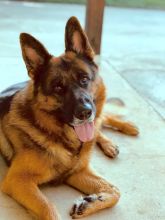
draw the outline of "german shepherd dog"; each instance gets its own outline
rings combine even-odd
[[[84,32],[77,18],[71,17],[66,24],[65,37],[65,53],[58,57],[50,55],[43,45],[31,35],[23,32],[20,36],[20,41],[23,58],[25,62],[30,80],[24,83],[15,85],[2,92],[0,98],[0,149],[3,156],[10,165],[8,172],[1,186],[2,191],[12,197],[40,220],[57,220],[61,219],[56,209],[45,197],[38,188],[39,185],[50,182],[54,184],[65,183],[77,189],[87,195],[75,202],[72,208],[70,214],[72,218],[81,218],[102,209],[114,206],[118,202],[120,195],[119,190],[114,186],[96,174],[89,165],[90,157],[94,143],[98,143],[105,153],[111,157],[116,157],[118,153],[117,149],[108,138],[103,135],[100,130],[101,125],[107,124],[112,126],[127,134],[135,135],[139,132],[133,125],[110,116],[101,117],[102,108],[106,98],[105,91],[105,87],[101,78],[98,73],[98,68],[94,60],[94,53]]]

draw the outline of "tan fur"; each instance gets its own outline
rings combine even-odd
[[[110,127],[122,132],[123,133],[130,135],[135,136],[139,134],[138,128],[132,123],[130,122],[124,121],[115,116],[109,115],[105,115],[104,114],[102,123],[103,127]]]
[[[99,176],[87,166],[87,167],[79,172],[74,174],[70,177],[67,179],[67,183],[75,188],[88,195],[97,194],[95,195],[99,198],[100,196],[100,200],[98,199],[87,204],[82,211],[82,213],[80,216],[77,212],[72,214],[72,218],[79,218],[84,217],[99,210],[110,207],[114,206],[117,202],[119,200],[120,194],[117,188],[115,187]]]
[[[52,206],[38,188],[39,185],[52,181],[56,184],[63,182],[76,188],[86,194],[96,194],[97,199],[89,204],[83,209],[81,214],[72,211],[72,218],[78,218],[83,217],[102,209],[114,206],[119,200],[120,194],[116,187],[113,186],[101,177],[97,175],[90,169],[89,165],[90,157],[94,143],[97,142],[108,156],[115,157],[117,153],[116,149],[113,145],[99,130],[102,125],[111,125],[126,133],[135,134],[135,128],[129,124],[110,117],[104,117],[103,122],[101,116],[102,108],[105,101],[105,88],[101,78],[97,77],[90,89],[90,93],[96,101],[95,138],[91,141],[82,144],[78,139],[72,127],[62,123],[50,113],[53,109],[60,105],[57,99],[44,95],[39,88],[37,95],[35,95],[35,76],[38,66],[32,66],[28,59],[27,68],[29,75],[32,79],[25,88],[16,94],[12,101],[9,112],[4,115],[1,119],[0,128],[0,148],[3,154],[11,163],[11,165],[1,187],[2,191],[15,199],[19,203],[29,210],[40,220],[59,220],[60,216],[56,208]],[[72,62],[76,60],[77,65],[89,72],[88,67],[80,61],[78,59],[73,51],[67,51],[62,57]],[[70,25],[74,23],[76,31],[80,31],[80,36],[87,40],[87,37],[82,30],[80,25],[76,18],[71,18],[68,24],[72,31],[74,31]],[[21,38],[21,42],[24,60],[27,62],[26,45],[29,42],[27,34],[23,34]],[[93,52],[90,48],[89,42],[87,41],[85,49],[82,47],[80,51],[91,59]],[[34,39],[30,37],[34,41],[34,45],[38,45],[37,48],[39,54],[45,51],[41,45]],[[60,58],[51,57],[50,65],[56,65],[60,63]],[[44,56],[49,56],[46,51]]]
[[[98,131],[97,136],[96,142],[100,148],[102,151],[103,149],[104,154],[109,157],[111,158],[115,158],[118,155],[119,151],[117,146],[113,144],[111,140],[106,137],[101,131]]]

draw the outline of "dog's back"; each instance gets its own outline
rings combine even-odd
[[[10,142],[6,136],[3,128],[2,121],[3,119],[7,114],[10,110],[10,107],[13,99],[16,93],[17,93],[27,85],[27,82],[23,82],[21,83],[16,84],[12,86],[11,86],[5,90],[0,93],[0,107],[1,105],[0,112],[0,151],[2,155],[6,160],[6,162],[9,162],[13,156],[14,152]]]
[[[22,83],[15,84],[12,86],[11,86],[0,93],[0,107],[1,105],[0,112],[0,118],[1,118],[9,111],[10,107],[10,105],[15,94],[25,87],[27,84],[27,80],[26,82],[22,82]]]

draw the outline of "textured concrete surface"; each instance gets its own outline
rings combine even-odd
[[[106,109],[115,111],[117,108],[117,113],[124,114],[125,118],[135,122],[140,129],[140,135],[136,138],[123,135],[113,131],[103,130],[120,148],[120,156],[115,160],[110,160],[96,147],[93,154],[91,163],[97,172],[119,187],[122,195],[120,201],[116,207],[102,211],[85,219],[101,220],[105,219],[116,220],[165,220],[165,201],[164,197],[165,193],[165,143],[164,104],[165,97],[164,87],[165,77],[164,73],[165,65],[164,57],[165,47],[164,41],[165,31],[164,27],[165,19],[165,14],[161,11],[152,11],[124,9],[106,8],[103,36],[101,67],[100,71],[104,79],[107,86],[108,97],[116,97],[122,100],[126,104],[122,108],[113,104]],[[84,23],[85,7],[73,5],[58,5],[46,4],[18,3],[0,2],[0,90],[1,90],[14,83],[27,79],[26,71],[21,56],[18,38],[20,32],[28,32],[40,39],[53,54],[60,54],[64,49],[64,45],[63,34],[66,21],[70,16],[74,15],[78,17],[83,25]],[[68,213],[75,199],[79,197],[81,193],[69,187],[63,185],[58,187],[42,187],[42,191],[48,197],[50,201],[56,204],[64,220],[70,220]],[[9,197],[0,193],[0,219],[5,220],[30,220],[31,216],[19,205]],[[0,158],[0,182],[1,182],[7,170],[2,158]]]
[[[119,9],[107,8],[105,12],[104,23],[103,41],[102,50],[103,55],[108,61],[116,70],[120,75],[126,79],[137,92],[145,98],[161,116],[165,119],[165,59],[164,61],[165,53],[165,46],[164,42],[165,30],[163,27],[165,22],[165,15],[164,11],[145,10],[141,10]]]

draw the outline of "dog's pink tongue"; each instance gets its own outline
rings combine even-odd
[[[94,122],[85,122],[85,123],[80,125],[74,126],[75,131],[77,135],[80,140],[80,141],[85,142],[92,140],[94,136]]]

